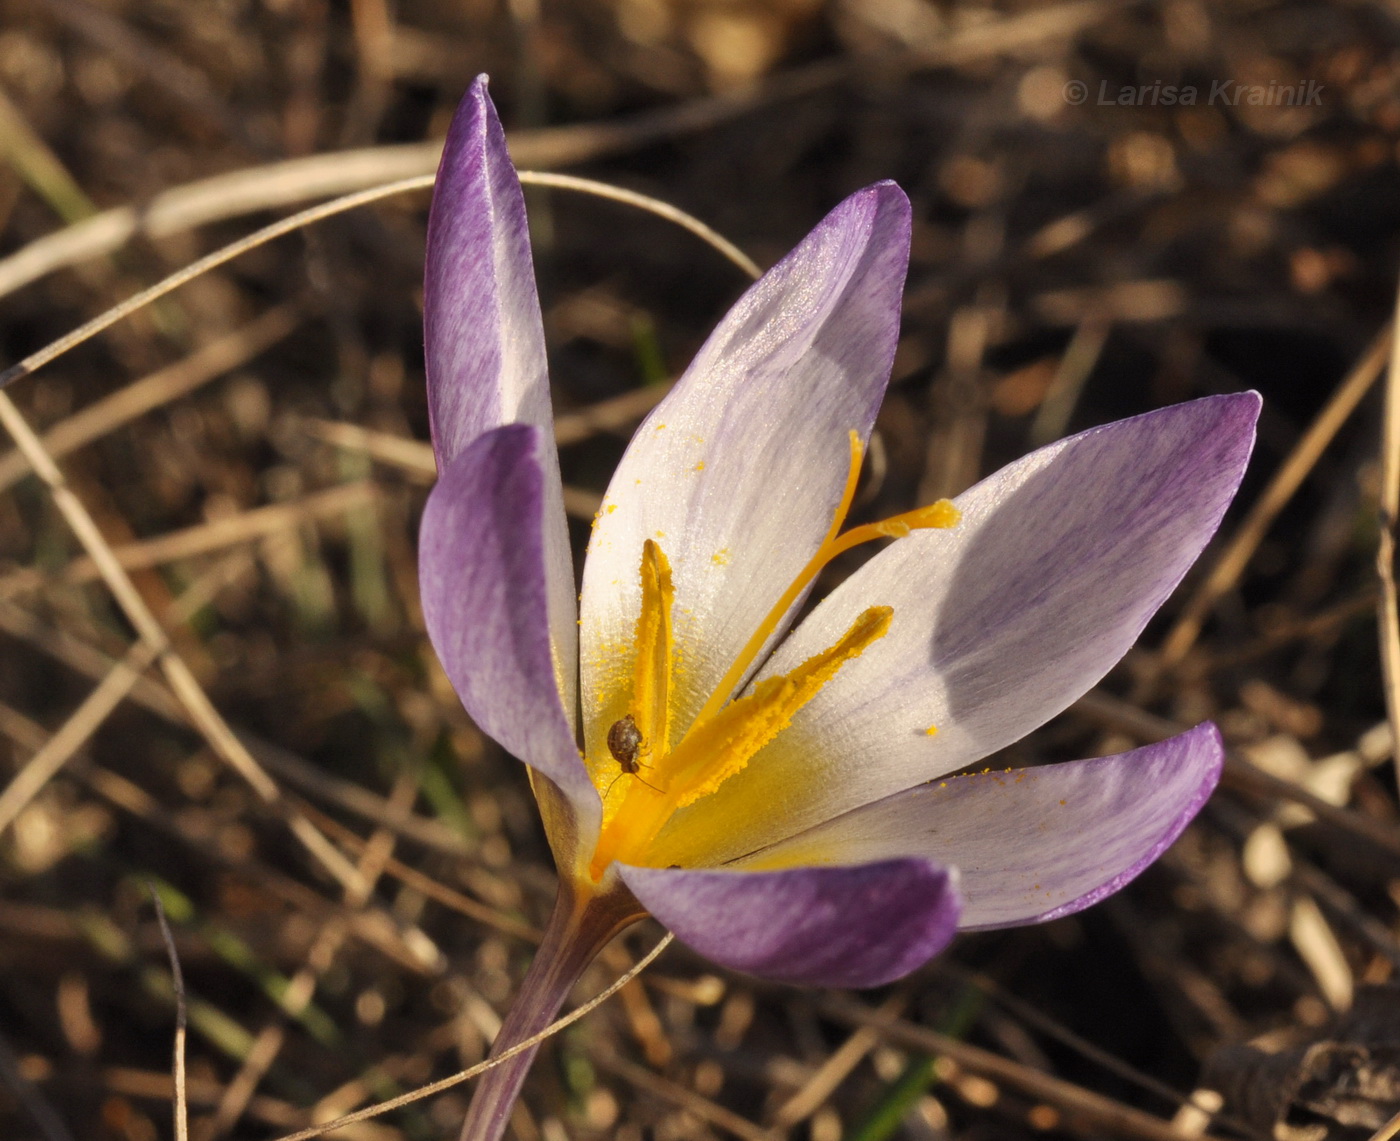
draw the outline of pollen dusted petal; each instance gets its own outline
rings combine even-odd
[[[1043,921],[1078,911],[1117,891],[1155,860],[1180,834],[1214,789],[1223,767],[1223,748],[1216,726],[1207,722],[1181,735],[1116,756],[1010,771],[995,770],[932,782],[853,811],[736,865],[741,868],[766,869],[832,862],[844,864],[918,855],[958,869],[964,905],[959,928],[982,929]]]
[[[951,529],[919,531],[886,547],[824,600],[775,652],[763,674],[781,674],[831,640],[871,603],[889,604],[899,616],[890,633],[797,713],[790,727],[724,788],[677,814],[658,841],[680,863],[691,864],[686,837],[699,837],[709,863],[715,834],[730,838],[719,859],[739,858],[853,809],[975,763],[1047,721],[1094,685],[1123,655],[1208,542],[1236,490],[1251,449],[1260,398],[1250,393],[1206,398],[1096,428],[1031,453],[957,498],[963,521]],[[940,728],[932,739],[923,732],[930,723]]]

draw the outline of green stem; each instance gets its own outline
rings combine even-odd
[[[561,883],[555,906],[539,947],[492,1048],[492,1057],[544,1030],[552,1022],[574,984],[594,957],[617,933],[646,914],[630,893],[620,886],[605,894],[585,894],[576,890],[565,877]],[[503,1134],[517,1096],[537,1052],[537,1046],[516,1055],[483,1075],[462,1128],[459,1141],[497,1141]]]

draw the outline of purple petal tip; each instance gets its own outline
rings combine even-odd
[[[956,931],[961,905],[954,872],[923,858],[902,858],[851,866],[802,867],[762,872],[621,867],[623,879],[649,911],[686,943],[718,963],[762,977],[796,984],[853,987],[879,986],[910,973],[946,946]]]
[[[1182,760],[1180,764],[1197,766],[1195,787],[1167,826],[1159,834],[1155,843],[1135,861],[1113,878],[1091,891],[1030,921],[1043,922],[1076,913],[1118,892],[1159,858],[1179,837],[1204,806],[1216,788],[1223,772],[1225,749],[1220,731],[1213,722],[1205,721],[1164,744],[1174,745]]]

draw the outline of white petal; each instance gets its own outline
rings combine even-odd
[[[689,723],[778,598],[816,549],[829,526],[849,468],[849,432],[867,437],[887,383],[898,332],[900,299],[908,256],[909,206],[900,189],[886,182],[848,198],[733,307],[676,387],[640,427],[610,485],[590,545],[583,583],[581,650],[584,724],[589,756],[599,755],[608,728],[625,710],[630,694],[633,635],[640,605],[639,572],[644,541],[655,539],[672,565],[676,596],[678,730]]]
[[[828,597],[777,650],[762,674],[782,673],[835,642],[861,610],[874,604],[894,607],[891,631],[843,669],[748,766],[712,795],[677,814],[657,849],[672,863],[737,857],[875,800],[977,762],[1041,725],[1087,691],[1118,661],[1203,549],[1236,491],[1252,444],[1259,397],[1245,394],[1200,400],[1097,428],[1037,451],[983,481],[958,499],[964,520],[952,530],[919,532],[888,547]]]
[[[1171,845],[1203,805],[1218,782],[1224,758],[1219,732],[1208,722],[1174,738],[1115,756],[1018,770],[991,771],[949,778],[899,793],[831,820],[734,866],[751,870],[822,864],[852,865],[921,856],[958,871],[964,903],[959,925],[963,930],[1002,927],[1043,921],[1079,911],[1123,887]]]

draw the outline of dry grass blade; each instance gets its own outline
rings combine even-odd
[[[429,1084],[407,1094],[306,1130],[280,1137],[275,1141],[302,1141],[383,1114],[399,1107],[454,1087],[479,1075],[536,1046],[585,1016],[619,991],[656,960],[675,938],[669,931],[646,956],[597,996],[539,1032],[504,1051],[499,1055],[448,1078]]]
[[[58,731],[30,758],[0,795],[0,834],[6,830],[33,799],[92,736],[115,708],[126,697],[158,652],[158,648],[141,641],[133,646],[124,660],[116,664]]]
[[[1368,1141],[1391,1141],[1400,1135],[1400,1113],[1397,1113],[1369,1138]]]
[[[831,997],[820,1004],[824,1013],[843,1022],[871,1028],[887,1040],[908,1048],[951,1058],[969,1070],[1004,1083],[1060,1109],[1090,1127],[1096,1135],[1131,1139],[1135,1141],[1180,1141],[1181,1135],[1170,1123],[1105,1096],[933,1030],[881,1014],[848,997]],[[1197,1135],[1206,1141],[1210,1141],[1208,1134]]]
[[[1190,596],[1162,644],[1158,659],[1162,668],[1170,668],[1181,661],[1195,643],[1213,605],[1234,586],[1280,511],[1285,507],[1341,427],[1381,373],[1391,348],[1391,326],[1380,332],[1280,468],[1212,566],[1210,572]]]
[[[437,473],[436,461],[431,445],[425,442],[351,424],[329,421],[313,420],[304,424],[308,434],[334,446],[362,453],[370,458],[428,482],[435,481]]]
[[[707,1123],[745,1141],[777,1141],[785,1135],[779,1129],[766,1129],[727,1109],[693,1090],[660,1076],[645,1068],[615,1055],[603,1054],[594,1059],[599,1068],[618,1075],[637,1088],[674,1104]]]
[[[77,496],[69,488],[60,470],[44,449],[42,443],[7,394],[0,391],[0,420],[38,476],[49,486],[55,505],[99,570],[102,578],[142,640],[158,651],[160,665],[174,693],[215,752],[245,779],[265,804],[281,809],[285,807],[279,788],[256,761],[220,715],[183,659],[171,649],[166,634]],[[323,867],[345,886],[359,882],[359,871],[303,816],[292,812],[287,819],[290,830]]]
[[[542,937],[542,930],[517,920],[502,912],[451,888],[395,858],[389,856],[384,863],[384,872],[407,886],[459,913],[502,932],[537,944]],[[351,851],[363,850],[368,842],[332,818],[312,811],[322,829]]]
[[[358,452],[419,479],[429,482],[437,478],[436,464],[431,445],[425,442],[349,423],[313,419],[304,422],[304,428],[311,435],[331,445]],[[557,416],[554,424],[556,444],[561,447],[582,442],[601,432],[629,430],[670,392],[671,384],[653,384],[627,392],[576,411]]]
[[[0,388],[32,373],[102,331],[203,274],[273,240],[330,217],[404,193],[431,188],[436,176],[429,174],[386,183],[324,203],[278,221],[193,262],[133,296],[0,373]],[[680,224],[712,245],[751,276],[758,276],[758,268],[743,253],[703,223],[671,205],[652,198],[585,179],[567,179],[549,184],[628,203]],[[522,183],[534,177],[548,181],[550,176],[520,171]]]
[[[365,148],[287,160],[204,179],[160,193],[141,207],[118,207],[36,240],[0,262],[0,297],[10,293],[58,269],[80,264],[115,251],[136,237],[157,238],[185,232],[202,225],[334,195],[355,194],[388,182],[432,180],[441,152],[441,141]],[[617,121],[510,133],[508,143],[517,166],[569,166],[712,127],[771,101],[792,98],[832,85],[846,75],[850,68],[822,63],[781,76],[756,90],[706,98]]]
[[[694,234],[706,242],[753,279],[761,277],[761,269],[736,246],[710,227],[682,210],[652,197],[597,181],[573,176],[535,171],[519,171],[519,179],[522,184],[577,191],[637,208],[656,215]]]
[[[817,1069],[802,1087],[778,1107],[771,1120],[775,1129],[786,1131],[817,1111],[862,1060],[879,1042],[879,1034],[866,1026],[852,1033]],[[881,1017],[900,1018],[908,1002],[908,995],[896,992],[876,1010]]]
[[[41,437],[49,454],[57,460],[142,415],[246,363],[290,334],[300,324],[300,311],[294,304],[274,307],[246,325],[204,347],[184,359],[131,384],[61,421]],[[21,454],[13,452],[0,458],[0,492],[9,488],[31,470]]]
[[[286,1039],[286,1020],[279,1018],[265,1024],[221,1100],[208,1134],[216,1139],[227,1135],[243,1116],[256,1091],[282,1049]],[[338,916],[325,923],[306,954],[303,963],[289,983],[281,1001],[283,1015],[296,1018],[310,1005],[322,977],[334,962],[349,933],[349,925]],[[396,836],[388,827],[380,826],[363,846],[357,865],[361,878],[359,887],[345,889],[343,902],[347,909],[362,910],[392,854]],[[422,760],[416,760],[400,769],[386,809],[391,819],[407,815],[417,794]]]
[[[1400,603],[1395,574],[1396,548],[1396,528],[1400,523],[1400,337],[1392,337],[1388,371],[1381,448],[1380,532],[1377,554],[1377,569],[1380,582],[1379,628],[1380,648],[1385,697],[1393,741],[1400,742]],[[1394,761],[1400,775],[1400,748],[1396,748]],[[1400,314],[1400,292],[1397,296],[1397,314]],[[1391,326],[1400,329],[1400,316]]]
[[[100,332],[201,275],[275,239],[321,220],[401,193],[430,188],[434,180],[434,175],[423,175],[381,185],[322,204],[276,222],[195,261],[131,297],[0,373],[0,388],[30,374]]]
[[[389,181],[430,178],[440,158],[441,142],[429,142],[365,148],[293,159],[200,180],[162,192],[141,207],[121,206],[36,240],[0,262],[0,297],[61,268],[80,264],[120,248],[135,237],[157,238],[191,230],[201,225],[335,195],[351,193]],[[773,102],[800,97],[832,86],[855,70],[845,61],[821,61],[775,77],[751,89],[707,97],[618,120],[510,133],[508,141],[516,166],[556,167],[577,164],[711,128]],[[1018,15],[962,29],[893,62],[896,66],[915,67],[973,61],[1072,37],[1100,18],[1110,6],[1099,0],[1088,0]]]
[[[296,501],[253,509],[224,519],[110,549],[117,566],[127,570],[146,568],[210,553],[263,538],[312,521],[341,514],[374,501],[377,489],[371,482],[361,480],[315,493]],[[54,581],[52,576],[30,569],[0,580],[0,597],[11,598],[25,591],[35,589]],[[58,573],[58,581],[76,585],[102,577],[102,570],[94,558],[78,558]]]
[[[178,953],[159,894],[153,885],[148,885],[170,964],[172,985],[176,1008],[176,1024],[173,1050],[174,1126],[176,1141],[188,1141],[188,1116],[186,1062],[186,1042],[188,1013],[183,973]]]
[[[107,1092],[142,1099],[171,1100],[175,1094],[170,1074],[124,1067],[109,1067],[101,1073],[101,1086]],[[292,1103],[266,1096],[259,1096],[251,1102],[249,1115],[263,1124],[282,1129],[294,1128],[306,1120],[306,1113]],[[186,1094],[188,1103],[197,1107],[216,1105],[222,1094],[222,1086],[216,1079],[197,1075],[188,1076]],[[347,1130],[343,1141],[388,1141],[383,1133],[359,1132]]]

